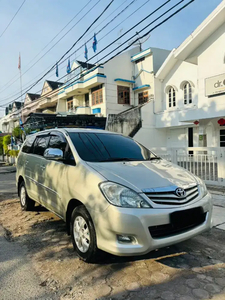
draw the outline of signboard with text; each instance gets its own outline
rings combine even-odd
[[[207,96],[211,96],[220,94],[225,93],[225,73],[220,75],[208,78],[205,79],[205,95]]]

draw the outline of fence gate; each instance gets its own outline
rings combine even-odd
[[[187,148],[164,148],[158,149],[154,149],[155,152],[163,158],[176,164],[186,169],[196,175],[202,179],[208,184],[225,186],[225,148],[209,147],[191,147]]]

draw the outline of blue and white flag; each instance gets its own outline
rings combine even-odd
[[[11,144],[12,148],[14,144],[14,139],[12,135],[11,137]]]
[[[24,131],[25,131],[23,125],[23,123],[20,117],[19,122],[20,128]]]
[[[97,42],[96,35],[94,32],[93,43],[92,47],[94,52],[96,52],[97,48]]]
[[[70,58],[68,59],[67,70],[68,75],[71,71],[70,62]]]
[[[59,75],[58,70],[58,63],[56,63],[56,77],[60,76]]]
[[[88,50],[86,44],[85,45],[85,49],[84,56],[87,61],[88,58]]]

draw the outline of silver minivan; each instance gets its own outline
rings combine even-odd
[[[211,228],[212,224],[212,200],[203,181],[184,169],[162,159],[141,144],[128,137],[103,130],[71,129],[66,128],[49,130],[28,136],[19,154],[17,162],[17,183],[21,206],[23,210],[31,210],[37,202],[56,214],[66,222],[68,233],[72,235],[72,240],[75,250],[80,258],[88,262],[96,260],[99,249],[120,256],[145,254],[154,249],[166,246],[186,240]]]

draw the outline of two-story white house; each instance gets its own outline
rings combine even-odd
[[[140,104],[147,102],[154,93],[154,75],[168,55],[171,51],[154,48],[149,49],[140,52],[139,47],[135,47],[130,50],[123,53],[117,56],[102,66],[96,66],[85,62],[75,61],[72,66],[72,72],[68,77],[68,81],[64,84],[64,88],[58,93],[58,101],[57,112],[61,113],[90,114],[94,114],[100,116],[106,116],[109,114],[118,114]]]
[[[164,136],[164,146],[167,147],[225,147],[225,0],[221,3],[180,46],[172,51],[156,74],[155,78],[157,89],[155,96],[155,108],[152,113],[155,117],[155,126],[156,132],[161,131]],[[163,145],[163,138],[160,143]]]

